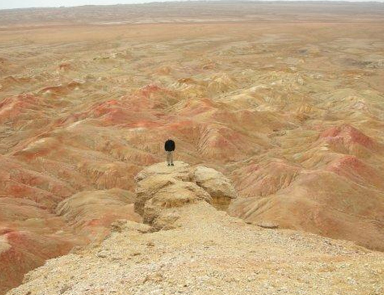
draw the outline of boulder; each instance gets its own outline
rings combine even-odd
[[[137,184],[135,206],[135,212],[139,213],[143,218],[144,223],[152,225],[156,229],[169,229],[174,227],[176,222],[179,217],[178,212],[178,208],[200,202],[205,202],[211,204],[219,210],[226,210],[231,200],[237,197],[236,192],[229,180],[221,173],[211,168],[201,166],[191,167],[187,164],[183,162],[177,161],[174,166],[168,166],[164,162],[153,165],[146,168],[135,177]]]
[[[226,210],[231,202],[231,199],[235,199],[237,196],[236,190],[230,182],[228,178],[223,175],[222,173],[210,168],[202,166],[199,166],[191,170],[190,175],[190,179],[205,190],[212,198],[212,205],[220,210]]]
[[[168,209],[181,207],[189,204],[193,204],[201,201],[205,201],[211,204],[212,199],[208,193],[194,183],[188,182],[182,182],[180,181],[173,184],[167,186],[161,189],[149,200],[145,203],[143,217],[145,223],[151,224],[161,215],[163,211],[170,211],[166,209]]]

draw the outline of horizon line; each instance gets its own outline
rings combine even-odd
[[[99,7],[116,6],[143,5],[155,4],[172,3],[177,3],[200,2],[232,2],[265,3],[320,3],[335,4],[339,3],[362,4],[384,4],[384,0],[371,0],[367,1],[363,0],[174,0],[166,1],[168,0],[158,1],[153,1],[149,0],[148,2],[144,0],[144,2],[130,3],[103,4],[93,4],[77,5],[73,5],[39,6],[24,7],[4,8],[0,8],[0,11],[11,10],[17,10],[40,9],[56,9],[71,8],[90,7],[101,6]]]

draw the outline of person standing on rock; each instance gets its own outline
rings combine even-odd
[[[175,149],[175,142],[173,140],[169,139],[165,142],[165,146],[164,147],[167,154],[167,160],[168,166],[174,166],[173,161],[173,153]]]

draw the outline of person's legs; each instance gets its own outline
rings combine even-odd
[[[173,161],[173,152],[174,151],[170,152],[170,161],[172,166],[174,166]]]
[[[171,163],[171,156],[172,152],[167,151],[167,163],[169,167]]]

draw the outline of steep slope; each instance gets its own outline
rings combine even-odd
[[[247,222],[262,223],[272,223],[283,228],[290,228],[308,231],[330,237],[351,240],[366,247],[384,251],[384,236],[383,227],[384,217],[383,184],[384,175],[381,170],[383,149],[376,141],[349,125],[329,129],[321,133],[318,140],[309,147],[292,147],[288,155],[293,157],[295,164],[278,159],[264,161],[260,163],[248,165],[235,171],[239,180],[238,186],[244,198],[234,201],[229,209],[231,215],[244,218]]]
[[[185,164],[177,162],[175,168],[168,168],[164,163],[150,167],[137,177],[141,199],[146,201],[140,203],[144,218],[151,216],[156,218],[147,218],[148,225],[121,220],[113,224],[113,234],[98,246],[48,261],[46,265],[28,274],[23,285],[7,293],[8,295],[43,294],[212,294],[287,294],[331,294],[344,293],[360,295],[369,294],[381,294],[384,290],[383,278],[384,254],[367,250],[352,243],[322,238],[315,235],[286,230],[269,230],[246,224],[243,220],[229,216],[223,211],[218,211],[209,203],[213,196],[191,182]],[[158,230],[159,218],[168,230]],[[148,181],[154,185],[147,187]]]

